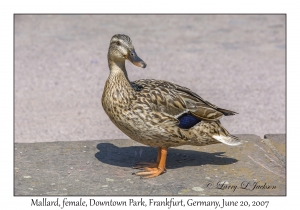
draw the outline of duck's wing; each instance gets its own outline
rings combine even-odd
[[[220,119],[224,115],[232,115],[237,113],[235,112],[220,108],[203,99],[198,95],[189,89],[175,84],[170,82],[159,80],[138,80],[131,83],[138,88],[136,88],[137,94],[142,95],[144,99],[152,108],[154,110],[165,113],[174,117],[178,119],[178,117],[186,113],[190,113],[201,120],[211,121],[215,121]]]
[[[187,99],[192,97],[192,100],[197,99],[202,103],[206,105],[207,106],[201,106],[205,109],[204,110],[208,107],[211,108],[216,111],[220,112],[225,116],[238,114],[238,113],[233,111],[217,107],[217,106],[205,100],[197,94],[192,91],[189,89],[188,88],[177,85],[176,84],[176,89],[182,97]],[[183,94],[184,93],[186,94]]]

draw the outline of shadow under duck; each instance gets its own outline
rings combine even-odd
[[[190,145],[201,146],[218,143],[223,143],[231,146],[240,145],[240,140],[231,134],[222,126],[219,120],[223,115],[227,116],[237,114],[236,112],[220,108],[203,99],[198,95],[189,89],[170,82],[160,80],[144,79],[130,82],[125,66],[125,59],[129,60],[135,65],[139,67],[145,68],[146,64],[136,53],[129,36],[121,34],[116,34],[111,39],[108,54],[108,61],[110,73],[105,85],[102,97],[102,106],[112,122],[123,132],[132,139],[143,144],[158,148],[157,162],[153,163],[138,163],[134,168],[143,169],[135,174],[144,178],[148,178],[157,176],[164,172],[166,168],[166,158],[168,148],[183,145]]]

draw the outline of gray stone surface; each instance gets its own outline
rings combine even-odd
[[[286,52],[285,33],[286,23],[285,15],[15,15],[14,27],[15,89],[15,143],[35,142],[80,141],[103,139],[121,139],[128,138],[111,123],[101,107],[101,97],[104,85],[109,73],[106,57],[110,39],[115,33],[124,33],[131,37],[137,53],[148,65],[144,70],[127,63],[130,80],[149,78],[167,80],[190,88],[207,100],[223,108],[234,110],[241,114],[225,118],[221,121],[232,134],[254,134],[262,137],[267,133],[285,133],[285,58]]]
[[[148,147],[127,139],[111,140],[35,143],[15,143],[14,188],[14,195],[198,195],[286,195],[285,161],[281,161],[281,157],[285,157],[285,135],[266,135],[267,139],[261,139],[255,135],[236,135],[244,141],[242,145],[235,147],[219,144],[201,147],[189,146],[183,146],[169,149],[167,160],[167,172],[155,178],[143,179],[131,174],[138,170],[130,168],[137,162],[144,161],[154,161],[156,157],[156,149]],[[252,190],[254,182],[263,188]],[[217,189],[217,183],[224,183],[223,189]],[[240,188],[243,182],[247,189]],[[275,189],[271,188],[267,189],[267,186],[275,186]]]

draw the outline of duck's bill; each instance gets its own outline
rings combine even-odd
[[[142,59],[138,57],[138,56],[134,50],[131,50],[128,56],[128,60],[130,61],[135,65],[139,67],[145,68],[147,65]]]

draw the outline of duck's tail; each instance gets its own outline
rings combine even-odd
[[[236,146],[241,144],[241,142],[238,137],[231,135],[226,136],[218,135],[214,135],[213,137],[214,139],[219,141],[227,145],[234,146]]]
[[[229,134],[229,132],[223,127],[219,121],[216,121],[216,122],[220,128],[218,134],[216,134],[212,136],[214,139],[227,145],[234,146],[240,145],[241,143],[240,139],[237,137],[233,135]]]

